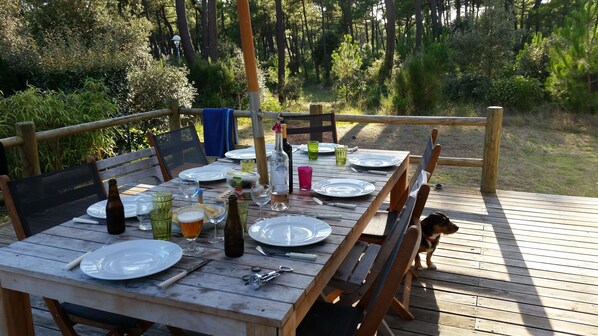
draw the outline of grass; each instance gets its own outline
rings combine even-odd
[[[526,114],[520,114],[505,112],[503,123],[497,189],[552,194],[591,197],[598,197],[598,117],[594,115],[578,115],[549,110]],[[424,141],[429,134],[432,126],[337,123],[340,143],[365,148],[408,150],[416,154],[422,154]],[[442,146],[441,157],[483,158],[484,128],[474,127],[438,126],[440,135],[438,141]],[[431,182],[466,187],[479,187],[481,183],[481,168],[444,166],[438,165]],[[462,116],[485,115],[485,109],[472,106],[448,108],[437,113],[443,115]],[[244,144],[252,145],[251,127],[248,119],[246,123],[240,123],[240,134]],[[264,125],[266,143],[273,143],[273,135],[270,129],[273,120],[265,120]],[[354,114],[354,108],[349,112],[337,108],[333,103],[329,102],[324,105],[324,112],[333,110],[340,114]],[[308,112],[310,103],[305,101],[288,110]]]

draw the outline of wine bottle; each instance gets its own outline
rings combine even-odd
[[[109,192],[105,210],[106,214],[107,230],[109,234],[120,234],[125,232],[125,223],[124,206],[120,198],[118,188],[115,179],[109,179]]]
[[[282,128],[279,120],[272,129],[275,131],[275,149],[270,158],[270,182],[272,186],[271,206],[272,210],[281,211],[288,209],[289,203],[288,199],[289,193],[289,186],[288,182],[289,174],[289,156],[283,151],[282,140]]]
[[[289,163],[288,165],[289,171],[288,186],[289,194],[293,192],[293,164],[292,153],[293,149],[287,138],[287,126],[286,124],[282,124],[282,125],[283,151],[287,154]]]
[[[237,195],[230,195],[228,198],[228,213],[224,230],[224,244],[225,256],[234,258],[242,256],[244,252],[244,232],[241,223],[237,203]]]

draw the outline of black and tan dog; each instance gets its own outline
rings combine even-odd
[[[439,242],[441,234],[451,234],[457,232],[459,228],[457,225],[453,224],[447,216],[440,212],[434,212],[421,221],[422,237],[420,247],[418,253],[415,258],[415,268],[419,270],[423,269],[419,255],[419,253],[426,252],[426,262],[428,269],[436,269],[436,267],[431,260],[433,254]]]

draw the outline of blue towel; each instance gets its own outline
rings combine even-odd
[[[203,116],[204,132],[204,148],[207,156],[223,157],[226,152],[233,149],[236,142],[236,134],[235,119],[233,115],[234,110],[227,108],[204,108],[202,112]]]

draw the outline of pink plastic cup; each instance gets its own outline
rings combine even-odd
[[[300,190],[304,191],[308,191],[311,190],[312,180],[312,172],[313,170],[311,166],[299,166],[298,168],[299,184]]]

